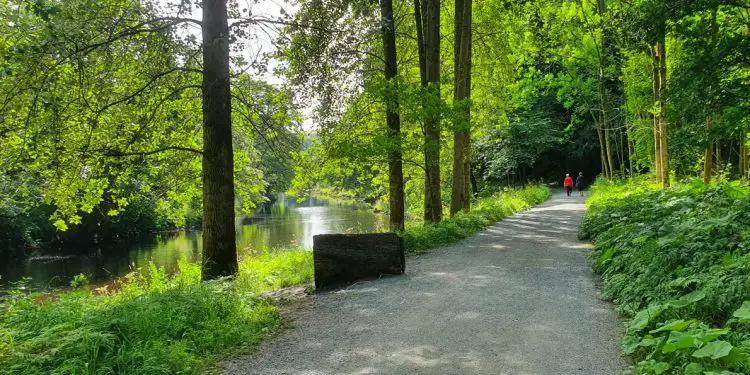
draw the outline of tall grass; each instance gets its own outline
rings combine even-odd
[[[404,244],[407,253],[413,255],[426,253],[437,247],[453,243],[470,236],[480,231],[501,219],[509,216],[547,200],[551,194],[549,188],[542,186],[532,186],[519,190],[509,190],[497,193],[491,196],[480,199],[478,203],[473,206],[469,212],[461,212],[452,218],[444,220],[438,223],[421,226],[410,226],[403,232]]]
[[[723,374],[750,373],[750,244],[750,187],[739,182],[721,183],[707,186],[697,179],[663,191],[647,179],[615,182],[600,181],[592,188],[593,195],[588,203],[590,208],[581,231],[582,237],[594,239],[596,253],[595,270],[602,274],[602,297],[616,302],[621,313],[628,318],[628,329],[623,341],[623,350],[637,361],[631,373],[640,374]]]
[[[200,265],[180,262],[178,274],[171,276],[152,265],[147,273],[133,272],[115,285],[112,292],[95,292],[87,289],[63,293],[42,302],[39,295],[19,296],[2,305],[3,313],[0,317],[0,374],[162,374],[195,373],[216,358],[239,348],[246,348],[280,329],[281,323],[275,306],[257,295],[262,292],[312,279],[312,256],[311,252],[291,251],[267,254],[242,261],[240,275],[234,280],[200,282]]]

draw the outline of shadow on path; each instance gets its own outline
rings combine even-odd
[[[619,374],[626,367],[619,353],[616,315],[609,305],[600,301],[588,258],[588,245],[576,239],[578,226],[585,211],[583,198],[556,193],[551,200],[533,209],[504,220],[473,237],[423,256],[407,258],[407,275],[357,284],[344,290],[314,295],[291,323],[294,327],[261,345],[257,353],[233,360],[224,367],[227,374],[489,374],[498,375],[584,374],[601,375]]]

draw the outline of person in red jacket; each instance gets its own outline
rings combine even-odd
[[[564,180],[564,186],[566,190],[567,194],[567,196],[571,196],[573,190],[574,184],[572,177],[571,178],[570,174],[566,174],[566,176]]]

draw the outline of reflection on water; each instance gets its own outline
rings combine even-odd
[[[87,256],[50,256],[28,259],[24,262],[0,265],[0,285],[5,286],[7,282],[19,280],[25,276],[31,277],[33,286],[39,287],[67,285],[73,276],[83,272],[96,281],[105,281],[128,273],[132,266],[145,268],[150,261],[173,272],[182,257],[197,263],[200,259],[202,239],[200,230],[160,236],[147,243],[121,244],[91,249],[92,254]],[[258,212],[251,218],[244,218],[237,228],[238,253],[242,258],[267,249],[296,247],[312,248],[312,237],[317,234],[334,233],[358,233],[384,231],[386,223],[383,217],[374,213],[370,210],[356,209],[349,206],[333,206],[312,198],[300,204],[289,198],[281,196],[274,204]]]

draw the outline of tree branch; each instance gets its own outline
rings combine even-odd
[[[192,148],[179,146],[169,146],[149,151],[135,152],[121,152],[123,151],[109,149],[101,150],[100,151],[104,156],[113,157],[138,156],[146,156],[155,154],[167,151],[182,151],[191,152],[199,155],[203,155],[203,151]]]

